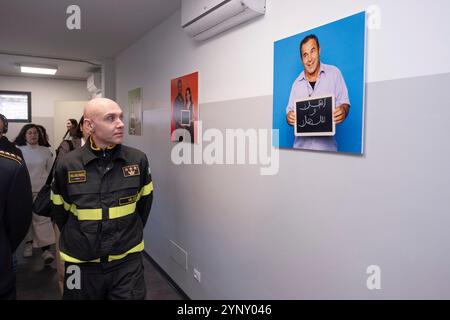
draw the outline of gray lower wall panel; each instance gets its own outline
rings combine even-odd
[[[169,121],[169,107],[146,110],[144,116],[144,137],[127,137],[128,143],[144,150],[150,158],[155,189],[155,201],[145,235],[146,249],[192,299],[385,299],[450,298],[450,176],[450,126],[446,123],[450,116],[448,97],[450,74],[367,84],[366,96],[365,155],[361,156],[290,150],[280,150],[280,170],[276,176],[260,176],[258,165],[175,165],[170,162]],[[224,132],[225,128],[271,128],[272,96],[253,98],[200,105],[200,116],[204,123],[204,129],[217,128]],[[188,252],[188,271],[183,270],[170,258],[169,243],[171,239]],[[366,268],[370,265],[379,265],[381,269],[381,290],[368,290],[366,286]],[[193,267],[202,272],[202,283],[196,283],[192,275]]]

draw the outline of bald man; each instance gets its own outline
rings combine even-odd
[[[61,231],[60,246],[60,255],[65,264],[65,274],[63,299],[145,299],[146,291],[143,273],[142,254],[144,248],[143,230],[148,218],[153,198],[153,188],[148,161],[144,153],[136,149],[122,145],[124,134],[123,112],[118,104],[110,99],[97,98],[88,102],[84,111],[84,126],[90,130],[91,134],[84,146],[69,153],[57,164],[51,197],[54,205],[53,216]]]

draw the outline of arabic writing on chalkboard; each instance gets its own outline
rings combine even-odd
[[[335,124],[333,121],[334,98],[331,94],[330,96],[318,97],[302,100],[296,102],[296,119],[295,136],[330,136],[335,134]]]

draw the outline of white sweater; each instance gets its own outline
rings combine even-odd
[[[36,145],[30,145],[28,144],[24,146],[18,146],[22,152],[30,176],[32,188],[32,192],[39,192],[42,187],[45,183],[52,165],[53,161],[53,157],[51,151],[47,147]]]

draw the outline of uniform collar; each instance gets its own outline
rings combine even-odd
[[[102,149],[102,148],[96,146],[96,145],[93,139],[92,140],[92,136],[90,136],[88,141],[89,143],[90,149],[93,151],[101,151]],[[110,145],[103,149],[110,150],[113,150],[116,146],[117,145]]]
[[[0,150],[7,151],[11,149],[14,145],[9,141],[7,137],[3,135],[3,136],[0,137]]]
[[[90,136],[82,148],[81,147],[82,153],[82,157],[84,166],[95,159],[100,158],[102,153],[102,149],[96,146],[92,138]],[[119,145],[111,145],[106,148],[107,152],[112,152],[111,159],[112,160],[119,158],[125,160],[125,156],[122,149],[122,147],[119,143]]]
[[[0,137],[0,145],[5,144],[5,145],[10,143],[7,137],[3,135]]]

